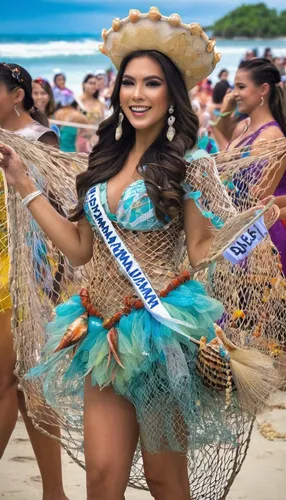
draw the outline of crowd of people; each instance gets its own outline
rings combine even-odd
[[[36,78],[33,82],[32,94],[35,105],[48,119],[52,119],[58,122],[65,122],[58,127],[52,124],[51,127],[58,133],[60,144],[60,149],[66,152],[76,152],[89,153],[97,141],[96,130],[100,122],[101,122],[110,115],[110,101],[115,79],[113,71],[98,70],[93,73],[88,73],[84,78],[82,82],[82,94],[77,97],[66,85],[66,76],[62,73],[55,74],[53,84],[42,78]],[[89,128],[84,128],[84,124],[90,126]]]
[[[202,285],[181,272],[179,256],[180,233],[186,232],[185,244],[193,268],[206,257],[215,237],[216,230],[221,229],[224,221],[210,207],[221,204],[233,215],[233,201],[209,166],[208,153],[236,150],[250,155],[260,141],[278,140],[286,136],[283,78],[283,69],[268,50],[262,59],[249,52],[239,65],[233,85],[229,83],[227,69],[220,70],[218,83],[213,87],[207,76],[215,65],[205,46],[200,55],[206,79],[190,84],[188,71],[192,60],[193,35],[188,28],[184,39],[186,56],[178,71],[181,47],[164,52],[164,32],[158,39],[157,25],[153,24],[154,50],[147,49],[142,38],[140,48],[128,49],[121,59],[118,75],[101,70],[85,75],[82,84],[82,94],[77,96],[68,88],[65,75],[57,73],[52,84],[40,77],[32,81],[28,72],[16,64],[0,64],[0,126],[26,139],[39,141],[67,152],[90,153],[88,170],[77,177],[78,201],[69,221],[53,197],[48,200],[27,173],[23,162],[11,148],[1,144],[1,164],[8,184],[16,190],[45,234],[74,266],[84,265],[91,260],[85,302],[79,294],[56,307],[45,357],[28,377],[55,378],[54,384],[44,384],[44,394],[49,402],[58,396],[49,394],[76,377],[85,385],[84,425],[88,499],[100,498],[108,500],[124,498],[137,444],[140,438],[146,478],[151,494],[158,500],[189,499],[188,458],[193,459],[199,447],[213,440],[236,447],[236,428],[229,432],[224,400],[218,412],[218,395],[204,385],[195,369],[196,352],[184,338],[182,328],[192,324],[191,332],[199,344],[203,333],[208,342],[217,341],[215,325],[224,312],[219,301],[207,295]],[[44,499],[66,499],[62,482],[59,444],[35,430],[27,414],[23,398],[16,393],[15,358],[11,337],[11,306],[7,279],[1,288],[0,383],[0,400],[6,413],[0,423],[0,452],[4,451],[15,424],[19,406],[29,431],[43,479]],[[279,173],[271,179],[261,201],[273,195],[281,209],[280,219],[272,226],[271,237],[281,255],[282,269],[286,273],[286,225],[283,219],[286,190],[285,162],[281,162]],[[116,254],[122,243],[120,237],[136,254],[136,270],[155,296],[161,309],[154,313],[135,276]],[[70,335],[77,319],[85,331],[76,347],[71,343],[65,345],[66,357],[58,354],[60,334]],[[133,18],[126,22],[125,39],[132,30],[144,25],[147,21],[134,11]],[[99,224],[94,209],[97,194],[105,221]],[[92,260],[94,236],[100,234],[96,263]],[[60,439],[60,429],[47,424],[44,430]],[[191,163],[201,159],[202,170],[195,175]],[[152,8],[149,17],[155,23],[162,15]],[[8,268],[8,253],[4,248],[2,272]],[[114,241],[104,236],[113,234],[113,221],[118,231]],[[174,23],[165,18],[163,23],[175,33]],[[206,200],[197,200],[204,197],[203,183],[210,185]],[[76,395],[73,391],[68,397],[83,397],[83,385]],[[208,414],[200,413],[201,401],[206,404]],[[233,178],[237,196],[241,180]],[[89,305],[101,310],[91,315]],[[109,251],[115,240],[118,248],[111,251],[113,262]],[[117,37],[119,28],[107,36]]]
[[[90,153],[97,140],[96,131],[100,123],[112,113],[111,104],[111,97],[116,76],[114,70],[107,70],[100,69],[92,73],[88,73],[82,80],[82,94],[77,96],[66,86],[66,76],[62,73],[56,73],[52,84],[48,81],[40,77],[33,80],[33,98],[36,106],[48,119],[52,121],[51,128],[55,130],[59,137],[59,146],[62,151],[70,152]],[[216,127],[231,130],[220,123],[232,105],[233,111],[233,118],[238,121],[246,117],[247,113],[241,113],[236,105],[234,92],[235,82],[229,82],[229,73],[227,69],[221,69],[217,76],[217,81],[214,85],[210,78],[203,80],[189,92],[190,99],[193,109],[199,118],[200,125],[199,130],[200,146],[209,153],[215,153],[222,150],[226,147],[226,141],[219,137]],[[274,56],[270,48],[264,50],[263,59],[270,61],[272,70],[276,73],[276,80],[283,91],[285,87],[286,77],[286,58]],[[258,59],[257,49],[247,50],[240,63]],[[88,125],[87,129],[83,125]],[[230,139],[229,135],[226,140]]]
[[[192,105],[199,117],[200,123],[200,135],[210,138],[209,142],[206,138],[204,142],[207,146],[209,152],[217,152],[225,149],[226,144],[220,141],[216,132],[216,126],[221,127],[218,123],[227,116],[224,114],[229,112],[232,108],[233,113],[232,117],[236,120],[240,120],[247,117],[247,113],[241,113],[235,101],[236,91],[236,76],[233,83],[229,81],[229,73],[227,69],[221,69],[217,76],[218,81],[213,86],[212,79],[206,79],[189,92]],[[286,79],[286,58],[280,57],[273,57],[271,49],[266,48],[262,58],[259,58],[256,50],[250,50],[246,52],[240,63],[239,68],[248,61],[254,61],[257,59],[264,59],[272,64],[269,67],[275,74],[276,83],[281,87],[281,93],[284,92]],[[267,77],[264,70],[263,76],[267,82]]]

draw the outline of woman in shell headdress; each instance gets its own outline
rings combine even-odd
[[[192,280],[186,264],[186,248],[193,267],[206,258],[218,228],[221,234],[236,226],[236,213],[211,161],[204,152],[195,150],[198,122],[189,102],[188,90],[212,71],[218,59],[213,42],[209,41],[198,24],[184,25],[176,13],[168,18],[152,7],[147,15],[133,9],[125,20],[114,20],[111,30],[103,32],[104,44],[101,50],[108,55],[119,70],[112,98],[113,114],[99,126],[99,141],[90,155],[88,169],[77,177],[78,202],[69,221],[59,215],[37,189],[16,153],[8,146],[1,146],[6,181],[17,190],[33,216],[52,242],[77,266],[86,265],[87,287],[56,308],[46,330],[48,338],[39,364],[28,373],[28,379],[40,378],[47,403],[64,416],[72,428],[76,427],[74,412],[80,405],[84,394],[84,444],[87,473],[87,497],[122,500],[130,475],[130,484],[143,488],[134,478],[140,463],[135,452],[140,438],[146,480],[152,495],[158,500],[189,499],[188,458],[192,467],[191,490],[192,498],[218,499],[224,496],[241,464],[248,442],[242,437],[246,419],[235,396],[231,399],[233,383],[229,360],[234,347],[214,324],[223,314],[223,304],[208,296],[200,282]],[[245,367],[251,366],[255,391],[264,398],[267,393],[267,381],[274,380],[273,362],[265,356],[246,355]],[[217,468],[222,458],[227,459],[229,452],[236,460],[217,478]],[[205,475],[200,465],[204,456],[212,456]],[[223,389],[222,396],[215,389]]]

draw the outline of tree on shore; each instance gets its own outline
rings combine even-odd
[[[212,28],[213,32],[213,36],[220,36],[226,38],[232,38],[238,36],[267,38],[268,37],[286,36],[286,10],[282,11],[279,15],[275,9],[269,8],[263,3],[259,3],[254,5],[243,5],[233,10],[222,18],[215,22]]]

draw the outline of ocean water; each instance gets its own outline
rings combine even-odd
[[[65,73],[67,77],[67,86],[77,94],[81,93],[81,83],[86,73],[93,72],[97,69],[102,68],[107,69],[111,67],[109,59],[98,51],[101,36],[95,37],[84,35],[48,36],[35,35],[27,36],[0,36],[0,61],[18,63],[27,69],[34,79],[40,76],[52,81],[54,73],[60,71]],[[262,56],[265,47],[270,47],[274,55],[286,57],[286,38],[281,39],[265,40],[258,39],[246,40],[217,40],[216,47],[218,52],[222,53],[222,58],[210,78],[216,83],[218,71],[223,68],[227,68],[230,73],[230,79],[232,83],[238,64],[248,49],[258,49],[258,55]]]

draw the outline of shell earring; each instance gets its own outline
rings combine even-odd
[[[260,107],[264,105],[264,98],[262,95],[261,98]]]
[[[115,137],[116,141],[119,141],[122,136],[123,131],[122,127],[122,123],[124,118],[124,116],[122,112],[122,110],[120,110],[119,114],[119,118],[118,125],[115,132]]]
[[[176,119],[175,118],[173,115],[174,111],[174,107],[175,106],[171,105],[168,110],[170,117],[169,115],[168,122],[168,126],[167,135],[166,133],[167,138],[170,142],[174,139],[176,132],[176,131],[173,125],[174,125]]]
[[[14,106],[15,113],[16,113],[19,118],[20,114],[17,108],[17,105]]]

